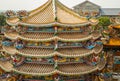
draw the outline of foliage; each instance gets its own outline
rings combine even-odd
[[[6,25],[6,17],[4,15],[0,14],[0,26],[2,26]]]
[[[103,27],[104,28],[108,27],[111,23],[110,20],[110,18],[108,17],[101,17],[100,16],[98,25]]]

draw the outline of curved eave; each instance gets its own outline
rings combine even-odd
[[[77,27],[89,25],[89,24],[94,25],[98,24],[100,22],[88,22],[75,24],[71,24],[67,23],[69,24],[65,23],[61,23],[57,22],[42,24],[44,23],[38,24],[33,24],[20,22],[16,22],[12,23],[6,20],[7,24],[11,25],[12,26],[18,26],[19,25],[28,26],[41,27],[48,27],[55,26],[68,27]]]
[[[98,54],[102,51],[103,47],[103,46],[98,47],[97,45],[98,49],[96,52],[96,49],[97,48],[95,48],[88,52],[79,54],[71,54],[73,55],[69,54],[64,54],[56,51],[52,53],[48,54],[35,54],[37,55],[33,54],[27,54],[15,49],[13,46],[12,48],[10,47],[8,48],[7,46],[6,49],[3,45],[3,51],[4,51],[9,54],[12,55],[16,54],[16,53],[23,56],[28,57],[40,57],[38,58],[42,57],[46,58],[47,57],[52,57],[56,55],[64,57],[81,57],[88,56],[92,54]],[[10,48],[10,50],[8,49]]]
[[[104,44],[104,46],[108,46],[113,47],[111,46],[115,47],[119,47],[120,45],[112,44]]]
[[[115,25],[117,26],[113,26],[113,28],[120,29],[120,25]]]
[[[17,50],[13,47],[7,47],[7,48],[4,46],[2,46],[3,51],[4,51],[9,54],[11,55],[15,55],[17,52]]]
[[[31,38],[23,37],[23,36],[16,34],[14,35],[13,33],[13,36],[10,35],[6,33],[4,33],[5,37],[9,38],[10,39],[15,40],[19,38],[24,40],[33,41],[37,41],[35,42],[42,41],[51,41],[57,39],[61,41],[75,42],[78,42],[87,40],[92,39],[96,39],[100,37],[102,35],[100,34],[97,36],[96,37],[92,34],[93,35],[88,35],[87,37],[75,39],[71,39],[61,38],[57,36],[54,36],[50,38],[39,39],[33,38],[35,39]],[[11,32],[11,34],[12,34],[12,33]]]
[[[118,24],[120,24],[120,21],[116,19],[115,18],[115,23]]]
[[[93,38],[92,35],[90,35],[88,36],[83,38],[73,39],[69,39],[57,37],[58,40],[68,42],[78,42],[88,40]]]
[[[33,41],[37,41],[35,42],[42,41],[51,41],[55,39],[56,37],[47,38],[43,39],[35,39],[23,37],[20,35],[16,33],[14,36],[12,36],[6,33],[4,33],[4,36],[10,39],[15,40],[19,38],[24,40]],[[11,34],[12,34],[12,33],[11,32]]]
[[[19,73],[19,74],[23,74],[27,75],[25,74],[36,76],[45,76],[52,75],[56,73],[64,75],[81,75],[91,73],[97,70],[102,70],[104,67],[106,63],[105,62],[100,64],[100,68],[99,65],[99,64],[96,66],[89,66],[88,64],[87,68],[88,68],[90,69],[85,69],[83,65],[81,65],[83,66],[79,68],[83,68],[82,67],[86,70],[84,71],[80,71],[74,72],[75,68],[76,69],[82,70],[78,68],[80,67],[74,68],[72,64],[71,66],[73,67],[70,67],[66,65],[62,66],[62,68],[57,69],[57,70],[53,68],[55,67],[51,67],[41,68],[41,69],[44,69],[44,70],[45,71],[46,68],[47,69],[47,68],[50,69],[50,70],[51,71],[47,70],[48,72],[43,72],[42,70],[41,70],[38,74],[38,72],[33,72],[35,73],[31,72],[32,69],[34,70],[37,71],[35,70],[36,66],[32,66],[32,68],[31,70],[30,71],[31,66],[31,64],[28,68],[28,69],[23,67],[22,69],[20,68],[24,65],[17,67],[14,68],[11,63],[7,62],[2,62],[4,63],[0,62],[0,67],[4,70],[8,72],[9,72],[13,71]],[[72,72],[68,72],[68,71],[67,66],[68,67],[72,69],[69,71],[73,71]],[[62,71],[60,71],[60,69],[64,69],[63,68],[65,69]],[[62,65],[57,65],[60,66]],[[67,69],[67,71],[65,70],[66,69]],[[86,65],[84,66],[86,67]],[[65,68],[63,67],[67,67]]]
[[[64,75],[79,75],[88,74],[93,72],[97,70],[98,70],[98,66],[97,65],[95,66],[81,63],[77,63],[75,64],[66,64],[58,65],[59,69],[59,72]]]
[[[66,72],[58,71],[59,74],[66,75],[82,75],[91,73],[99,69],[98,68],[98,67],[93,68],[95,69],[89,69],[86,71],[82,72],[72,73]]]
[[[15,69],[13,71],[18,73],[21,74],[29,75],[38,76],[43,76],[54,75],[55,73],[63,75],[69,75],[67,76],[72,75],[82,75],[91,73],[96,71],[100,69],[97,67],[93,68],[95,69],[87,70],[88,71],[73,73],[75,72],[71,73],[67,72],[62,72],[58,70],[54,70],[53,72],[45,73],[36,73],[26,72],[22,72]]]
[[[108,46],[120,46],[120,39],[118,38],[111,38],[109,41],[109,43],[103,45]]]
[[[20,22],[12,23],[6,20],[6,22],[10,25],[14,26],[21,25],[28,26],[41,27],[48,27],[55,26],[68,27],[76,27],[88,25],[93,23],[90,22],[83,23],[73,24],[68,24],[70,23],[66,24],[57,22],[42,24],[44,23],[38,24],[33,24]]]
[[[36,76],[45,76],[52,75],[56,73],[58,73],[58,71],[56,71],[56,70],[51,72],[45,73],[33,73],[29,72],[19,71],[15,69],[13,71],[18,73],[21,74],[29,75]]]
[[[37,24],[33,24],[21,22],[17,21],[18,22],[13,22],[13,23],[8,21],[7,19],[6,21],[7,23],[12,26],[18,26],[19,25],[28,26],[41,27],[48,27],[55,26],[68,27],[76,27],[85,26],[91,24],[92,25],[96,25],[100,22],[99,21],[95,21],[95,22],[90,21],[82,23],[75,23],[77,24],[73,23],[75,24],[65,23],[55,22],[43,24],[44,23]]]
[[[42,27],[57,26],[67,27],[71,27],[84,26],[89,24],[96,25],[98,22],[99,21],[95,19],[91,19],[89,20],[85,17],[83,17],[74,12],[72,9],[70,9],[57,0],[48,0],[45,4],[40,7],[36,8],[38,9],[32,10],[33,11],[29,12],[29,16],[22,19],[22,21],[18,20],[20,19],[18,17],[16,22],[16,19],[12,18],[14,19],[9,19],[5,21],[10,25],[16,26],[20,24],[23,25],[27,26]],[[67,18],[64,18],[65,17]],[[39,20],[40,19],[42,20]]]
[[[3,70],[7,72],[11,72],[13,67],[14,66],[7,61],[8,62],[4,62],[0,61],[0,66]]]
[[[16,17],[12,17],[14,18],[7,18],[6,21],[7,24],[15,26],[13,25],[19,22],[19,19]]]
[[[16,22],[11,23],[10,21],[6,20],[9,25],[12,25],[17,26],[19,24],[29,26],[39,27],[43,27],[43,26],[45,27],[57,25],[60,26],[72,27],[79,26],[83,26],[91,23],[84,17],[79,16],[79,15],[72,10],[68,8],[57,0],[53,1],[55,0],[50,0],[47,2],[42,6],[30,12],[29,11],[30,15],[27,17],[22,19],[24,20]],[[61,10],[66,11],[64,12],[66,16],[67,14],[67,19],[69,16],[70,20],[72,17],[74,21],[75,19],[75,22],[74,23],[70,21],[64,20],[63,21],[63,17],[61,15],[64,13],[60,13],[59,15],[59,11]],[[36,18],[36,16],[38,16],[37,18],[41,17],[39,18],[43,20],[39,20],[38,22],[35,22],[36,20],[34,22],[30,21],[32,22],[27,22],[27,20]],[[40,16],[39,16],[41,13],[43,17],[44,17],[46,18],[43,18]],[[44,11],[48,11],[47,12],[49,11],[49,14],[48,14]],[[62,18],[62,22],[59,22],[59,20],[61,20]],[[57,16],[58,20],[57,22],[56,18]],[[56,9],[59,8],[60,8],[60,10]],[[45,14],[45,15],[43,14],[44,12]],[[49,17],[50,15],[52,17]],[[47,17],[45,16],[49,16]]]

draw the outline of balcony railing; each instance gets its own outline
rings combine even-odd
[[[30,32],[41,33],[54,33],[56,31],[52,30],[46,30],[42,31],[40,30],[41,31],[37,30],[29,30],[26,32]]]
[[[26,47],[37,48],[54,48],[54,46],[53,45],[47,46],[41,46],[29,45],[24,46]]]
[[[16,44],[15,47],[17,49],[23,49],[24,47],[24,45],[22,44]]]
[[[60,46],[57,48],[73,48],[82,47],[84,46],[78,45],[67,45],[65,46]]]
[[[31,27],[27,29],[27,32],[55,32],[54,28],[49,28],[45,29],[47,28],[40,29],[36,29],[33,27]]]
[[[10,41],[9,41],[5,40],[7,41],[2,41],[2,45],[7,46],[11,46],[13,43]]]
[[[62,31],[58,30],[58,32],[72,32],[70,33],[74,32],[78,32],[83,33],[85,31],[79,30],[74,30],[68,31],[60,30]]]
[[[115,61],[114,64],[120,64],[120,61]]]
[[[19,81],[45,81],[47,80],[43,80],[35,79],[23,79]],[[51,79],[50,81],[52,81]],[[53,81],[54,81],[54,80],[53,79]]]

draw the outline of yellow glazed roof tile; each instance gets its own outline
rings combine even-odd
[[[112,38],[110,39],[108,44],[104,44],[106,45],[115,46],[120,46],[120,39],[118,38]]]

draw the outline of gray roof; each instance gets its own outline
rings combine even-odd
[[[99,8],[100,8],[100,6],[96,4],[94,4],[94,3],[87,0],[73,7],[74,8],[76,8],[87,3],[89,3]]]
[[[101,8],[101,15],[108,15],[115,16],[120,15],[120,8]]]

